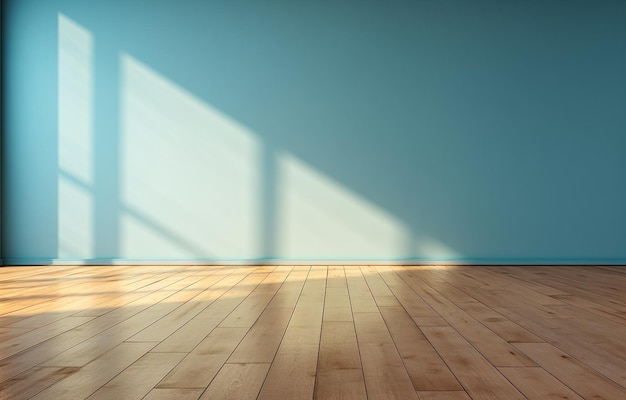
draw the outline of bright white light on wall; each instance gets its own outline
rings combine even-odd
[[[276,244],[279,257],[295,258],[366,259],[387,259],[408,254],[410,247],[409,233],[402,222],[385,211],[288,153],[282,151],[279,156],[277,240]]]
[[[120,248],[121,256],[132,258],[229,258],[241,259],[258,257],[260,249],[258,233],[260,229],[260,147],[254,134],[241,125],[129,55],[121,55],[122,80],[121,85],[120,189],[122,204]]]
[[[91,258],[93,254],[93,139],[93,39],[90,32],[64,15],[58,14],[58,197],[58,258]]]
[[[415,252],[423,258],[435,260],[448,259],[457,259],[461,257],[459,253],[441,241],[425,234],[419,234],[413,238],[415,245]]]

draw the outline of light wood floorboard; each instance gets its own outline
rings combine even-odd
[[[88,266],[4,267],[0,269],[0,399],[166,399],[187,400],[210,399],[368,399],[464,400],[567,399],[626,399],[626,267],[580,266],[224,266]]]

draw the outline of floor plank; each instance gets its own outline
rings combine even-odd
[[[152,343],[137,343],[123,343],[107,353],[81,368],[77,371],[43,391],[33,398],[35,400],[58,399],[85,399],[96,391],[114,377],[136,361],[149,351],[155,345]]]
[[[173,400],[171,399],[180,400],[196,400],[202,395],[203,391],[202,389],[171,389],[155,388],[148,393],[142,400]]]
[[[17,376],[3,382],[0,386],[0,399],[7,399],[29,398],[57,382],[76,372],[79,368],[64,367],[66,368],[48,367],[34,367]]]
[[[563,352],[551,344],[545,343],[518,343],[514,345],[534,360],[543,368],[584,398],[599,399],[615,399],[626,398],[626,389],[616,383],[601,375],[580,361]]]
[[[280,346],[272,364],[258,398],[260,400],[286,398],[295,400],[313,398],[322,321],[327,270],[313,267],[309,273]]]
[[[218,372],[222,366],[239,343],[247,331],[247,328],[216,328],[175,367],[156,387],[163,388],[206,388]]]
[[[382,307],[381,312],[411,379],[415,390],[421,391],[436,390],[462,390],[462,387],[436,351],[417,327],[404,309],[396,307]]]
[[[538,367],[500,367],[499,371],[530,400],[581,400],[583,399],[543,369]]]
[[[468,394],[464,391],[417,391],[420,400],[471,400]]]
[[[184,353],[148,353],[134,363],[110,381],[88,398],[91,400],[117,400],[121,399],[130,400],[137,400],[141,399],[184,357]]]
[[[224,365],[218,374],[201,397],[204,400],[214,399],[227,400],[252,400],[256,399],[269,369],[269,363],[239,364],[229,364]]]
[[[343,322],[339,321],[324,321],[323,323],[317,370],[317,377],[315,391],[315,398],[319,400],[326,399],[362,399],[367,397],[360,357],[354,325],[352,321]]]
[[[368,394],[371,398],[402,399],[417,399],[416,394],[408,372],[405,368],[400,355],[381,315],[377,313],[354,313],[354,320],[360,349],[364,375]]]
[[[496,399],[521,400],[525,398],[514,386],[467,341],[451,327],[426,327],[421,329],[469,394],[473,400]]]

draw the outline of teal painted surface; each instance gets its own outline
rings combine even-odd
[[[490,260],[501,262],[626,262],[626,3],[622,1],[288,1],[20,1],[5,1],[4,167],[3,256],[8,259],[140,259],[212,260],[229,259],[373,259]],[[78,119],[90,109],[91,154],[76,154],[67,136],[59,135],[60,115]],[[75,164],[69,172],[58,155],[64,145]],[[86,102],[71,103],[58,94],[67,93]],[[71,72],[60,86],[60,70],[64,68]],[[58,36],[63,22],[68,36]]]

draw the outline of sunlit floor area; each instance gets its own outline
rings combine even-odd
[[[419,399],[423,400],[500,399],[626,399],[626,267],[336,266],[101,266],[3,267],[0,277],[0,399],[272,399]]]

